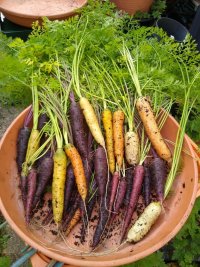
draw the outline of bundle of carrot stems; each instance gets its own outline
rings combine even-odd
[[[50,76],[40,83],[35,82],[40,76],[39,72],[32,76],[32,92],[33,100],[32,107],[19,132],[17,144],[17,164],[20,177],[20,187],[27,225],[31,225],[38,208],[42,205],[43,198],[48,189],[51,193],[51,206],[48,216],[58,228],[66,238],[77,224],[81,223],[81,243],[85,242],[93,210],[96,206],[99,215],[90,247],[93,251],[109,236],[104,234],[106,228],[110,229],[117,217],[121,216],[121,225],[120,242],[137,242],[144,238],[163,211],[163,203],[171,189],[179,167],[186,124],[191,107],[187,106],[193,82],[186,86],[184,107],[176,140],[170,147],[162,135],[161,130],[167,119],[174,100],[154,89],[153,80],[140,79],[137,66],[139,62],[131,53],[124,43],[119,53],[122,55],[120,64],[112,61],[112,67],[107,70],[106,66],[96,58],[92,59],[85,64],[82,58],[84,51],[84,40],[81,40],[76,49],[72,66],[68,68],[60,62],[50,74],[51,78],[55,83],[49,82]],[[140,216],[132,220],[134,212],[136,211],[139,198],[143,199],[144,209]]]

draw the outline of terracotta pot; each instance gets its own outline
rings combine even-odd
[[[112,2],[116,4],[117,8],[126,12],[132,15],[133,15],[137,12],[136,11],[148,12],[153,2],[153,0],[147,0],[143,1],[139,0],[109,0]]]
[[[190,143],[190,140],[186,135],[184,141],[184,149],[188,151],[190,155],[182,153],[183,167],[182,172],[176,179],[173,185],[173,190],[169,197],[164,203],[165,210],[160,217],[147,236],[142,241],[135,244],[128,244],[116,251],[103,256],[76,256],[67,251],[67,247],[63,242],[59,243],[49,240],[49,235],[38,229],[28,229],[25,223],[24,216],[23,207],[18,186],[19,182],[16,165],[16,143],[18,130],[23,125],[23,121],[28,111],[28,108],[16,118],[7,130],[0,143],[0,160],[1,164],[0,173],[0,209],[8,222],[16,233],[28,244],[50,258],[62,262],[77,266],[97,266],[117,266],[133,262],[145,257],[165,245],[168,241],[174,237],[181,228],[187,219],[191,211],[197,196],[198,182],[198,169],[193,148]],[[167,139],[174,141],[176,136],[178,125],[174,118],[169,116],[162,130],[162,134]],[[106,242],[107,250],[111,249],[111,244],[110,240]],[[68,242],[70,243],[73,233],[69,237]],[[119,236],[115,236],[115,241],[119,240]],[[173,150],[173,146],[169,147]],[[78,231],[76,227],[74,231]]]
[[[71,0],[40,0],[42,1],[34,0],[14,0],[16,1],[10,0],[0,0],[0,10],[4,15],[7,18],[11,21],[19,25],[32,28],[32,23],[37,20],[40,22],[42,21],[42,17],[47,17],[51,20],[63,20],[75,14],[76,10],[84,6],[87,2],[87,0],[75,0],[77,1]]]

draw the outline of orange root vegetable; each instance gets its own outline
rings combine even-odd
[[[76,182],[79,193],[83,201],[85,202],[87,195],[88,192],[87,187],[87,182],[85,174],[82,160],[77,150],[73,145],[69,144],[64,147],[66,154],[70,160],[72,165]]]
[[[110,172],[113,174],[115,170],[115,162],[114,149],[113,132],[113,128],[112,121],[113,121],[112,117],[112,113],[109,109],[105,109],[102,113],[102,118],[103,126],[105,131],[106,141],[106,146],[108,158]]]
[[[124,151],[124,134],[123,129],[124,119],[125,117],[123,111],[119,110],[118,110],[114,112],[113,117],[113,129],[114,147],[114,152],[119,169],[121,169],[123,163]]]
[[[89,101],[86,98],[82,97],[81,96],[79,103],[86,121],[89,128],[93,136],[97,143],[104,147],[105,149],[105,143],[103,135],[101,131],[97,117],[93,108]]]
[[[165,160],[169,163],[171,163],[172,159],[172,157],[171,153],[169,149],[164,141],[157,124],[152,110],[147,98],[143,97],[141,97],[137,99],[136,103],[136,107],[138,111],[140,117],[143,123],[146,133],[150,140],[155,150],[160,157]]]
[[[137,133],[132,131],[130,131],[125,134],[125,153],[126,159],[129,164],[130,165],[134,165],[138,164],[139,158],[139,139]]]
[[[65,233],[66,236],[69,235],[69,234],[79,221],[81,218],[81,210],[78,208],[75,212],[69,224]]]
[[[62,149],[58,149],[55,153],[53,158],[54,162],[53,178],[52,187],[52,202],[54,219],[56,223],[60,223],[62,219],[63,212],[64,206],[64,192],[66,176],[67,160],[67,158],[65,153]]]

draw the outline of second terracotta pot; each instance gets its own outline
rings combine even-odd
[[[112,2],[116,4],[117,8],[122,10],[132,15],[134,15],[137,11],[148,12],[153,2],[153,0],[109,0]]]

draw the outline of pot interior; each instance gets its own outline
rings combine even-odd
[[[83,246],[78,243],[80,224],[76,226],[65,242],[61,240],[51,232],[47,231],[37,224],[27,227],[25,223],[23,207],[20,194],[19,186],[19,179],[15,162],[16,156],[16,143],[18,130],[23,125],[23,121],[28,110],[27,108],[11,125],[2,139],[0,147],[0,160],[1,164],[0,173],[0,207],[4,216],[16,233],[30,245],[49,257],[57,260],[63,262],[78,266],[116,266],[132,262],[144,257],[155,251],[167,243],[179,230],[185,222],[193,206],[196,196],[198,177],[197,165],[194,159],[194,153],[190,144],[189,139],[185,135],[184,146],[184,150],[189,153],[182,153],[181,173],[177,177],[173,185],[173,189],[168,198],[164,201],[162,214],[145,238],[136,244],[126,244],[117,250],[114,250],[118,247],[120,235],[121,225],[123,218],[119,217],[117,219],[118,225],[116,230],[112,232],[109,241],[107,241],[97,250],[101,255],[102,251],[104,255],[95,256],[81,255],[80,250],[84,251],[88,250],[88,246],[87,241]],[[175,143],[175,141],[178,125],[176,121],[170,116],[169,116],[162,130],[163,137]],[[173,151],[173,145],[169,144],[170,149]],[[92,232],[92,226],[89,231]],[[77,256],[73,253],[80,254]]]

